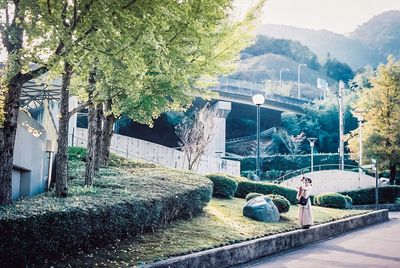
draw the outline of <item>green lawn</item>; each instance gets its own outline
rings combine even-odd
[[[175,221],[168,226],[156,232],[141,235],[127,241],[121,242],[104,249],[95,250],[87,254],[83,254],[77,257],[69,258],[58,264],[63,267],[74,266],[85,266],[89,267],[100,266],[114,267],[131,266],[146,262],[163,259],[168,257],[220,246],[259,237],[298,229],[297,220],[298,206],[291,206],[290,211],[282,216],[280,222],[276,223],[267,223],[255,221],[245,217],[242,214],[242,209],[245,203],[244,199],[235,198],[230,200],[220,199],[214,198],[205,209],[203,214],[190,220],[179,220]],[[359,214],[365,213],[365,211],[355,210],[343,210],[317,207],[313,207],[313,211],[315,223],[318,224]]]

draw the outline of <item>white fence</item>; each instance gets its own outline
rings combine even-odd
[[[111,152],[129,159],[142,160],[174,168],[183,169],[188,169],[188,165],[183,152],[175,149],[146,141],[121,135],[114,134],[111,143]],[[222,173],[239,176],[240,174],[240,162],[238,161],[228,160],[210,156],[203,156],[200,161],[198,168],[196,172],[201,174],[214,173]],[[87,147],[87,129],[81,128],[75,128],[74,133],[73,145],[76,146]]]

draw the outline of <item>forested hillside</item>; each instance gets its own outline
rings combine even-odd
[[[384,61],[385,57],[378,50],[371,46],[362,42],[362,41],[324,30],[317,31],[288,26],[266,24],[257,26],[257,33],[263,35],[275,38],[283,38],[298,41],[309,48],[312,52],[316,54],[321,61],[326,61],[328,54],[332,58],[336,58],[340,61],[349,64],[352,68],[356,70],[367,65],[377,66],[380,62]]]
[[[396,57],[399,57],[400,55],[400,11],[388,11],[372,18],[372,19],[358,27],[350,36],[352,39],[361,41],[373,47],[386,57],[390,54],[392,54]]]

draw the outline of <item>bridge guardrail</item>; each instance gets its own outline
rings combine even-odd
[[[247,96],[252,96],[256,94],[262,94],[268,100],[270,100],[288,104],[298,106],[300,106],[307,102],[307,101],[300,99],[293,98],[276,94],[268,94],[265,90],[264,84],[232,79],[220,79],[219,84],[215,87],[211,88],[211,90],[236,94]]]

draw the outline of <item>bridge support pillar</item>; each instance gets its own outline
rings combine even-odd
[[[212,105],[212,108],[217,111],[218,115],[214,120],[215,125],[216,127],[215,136],[207,147],[206,154],[210,155],[219,156],[225,156],[226,140],[226,120],[231,110],[231,102],[222,101],[218,101]]]

